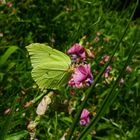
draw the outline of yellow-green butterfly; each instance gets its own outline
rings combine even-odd
[[[71,64],[71,59],[65,54],[57,50],[52,48],[45,44],[35,43],[26,46],[26,47],[29,53],[31,61],[32,67],[33,67],[32,72],[32,76],[35,81],[39,87],[39,88],[44,89],[57,89],[63,85],[66,84],[70,75],[69,69]]]

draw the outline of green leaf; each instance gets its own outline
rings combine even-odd
[[[5,65],[5,63],[7,60],[11,55],[11,54],[15,52],[18,48],[17,46],[10,46],[6,51],[0,58],[0,68],[4,63]]]
[[[5,140],[19,140],[24,137],[28,135],[28,131],[24,130],[19,132],[11,134],[5,138],[7,139]]]
[[[33,43],[26,47],[29,53],[31,61],[32,67],[33,67],[32,72],[32,76],[35,81],[39,87],[39,88],[44,89],[57,89],[66,83],[70,74],[69,71],[70,66],[71,62],[70,58],[65,54],[59,51],[52,48],[45,44]]]

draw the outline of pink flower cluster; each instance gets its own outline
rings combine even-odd
[[[73,56],[74,60],[75,59],[78,57],[79,57],[83,60],[87,59],[86,58],[86,51],[84,47],[77,43],[75,44],[69,49],[67,53]]]
[[[90,86],[93,82],[93,77],[90,69],[90,65],[88,64],[83,64],[85,65],[80,65],[76,68],[74,74],[73,72],[72,77],[70,81],[69,80],[69,84],[71,87],[82,88],[88,86]]]
[[[93,82],[93,76],[91,72],[91,69],[90,64],[85,64],[84,65],[85,59],[86,61],[88,56],[85,48],[79,44],[75,43],[77,44],[75,44],[69,49],[67,53],[72,56],[72,67],[74,67],[74,71],[71,76],[71,78],[68,83],[70,87],[74,88],[78,88],[78,89],[90,86]],[[87,109],[83,109],[83,110],[80,117],[80,125],[85,126],[89,124],[90,122],[90,113]],[[73,95],[73,92],[72,93]]]
[[[84,48],[79,44],[75,43],[77,44],[75,44],[69,49],[67,53],[73,56],[72,57],[73,62],[72,62],[76,67],[74,69],[74,73],[72,75],[70,80],[68,84],[71,86],[69,87],[77,88],[81,88],[89,86],[93,83],[93,77],[91,71],[90,64],[79,64],[79,62],[80,61],[75,61],[80,58],[83,61],[87,60],[86,59],[86,52],[85,48]],[[78,64],[76,63],[78,62]]]

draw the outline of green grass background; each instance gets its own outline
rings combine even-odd
[[[128,6],[127,3],[118,0],[114,1],[108,0],[103,1],[101,0],[65,0],[67,1],[59,0],[27,0],[20,1],[16,0],[12,1],[13,7],[8,7],[4,1],[0,2],[0,139],[13,140],[29,140],[31,132],[27,128],[29,122],[36,120],[38,121],[35,132],[37,140],[59,140],[66,131],[68,131],[71,126],[75,114],[79,108],[84,97],[86,93],[82,90],[78,90],[75,96],[70,95],[70,90],[68,87],[55,91],[55,96],[53,96],[51,104],[45,115],[38,119],[36,112],[36,108],[40,100],[40,98],[32,105],[28,107],[24,107],[26,103],[32,100],[36,100],[40,94],[44,94],[38,88],[32,79],[30,72],[31,72],[31,66],[25,46],[34,42],[43,43],[47,43],[51,46],[65,53],[71,45],[79,41],[83,36],[87,36],[87,37],[84,43],[87,48],[92,46],[96,54],[95,58],[91,60],[92,66],[92,71],[95,78],[97,74],[96,72],[101,70],[102,66],[98,64],[104,54],[111,55],[115,44],[118,42],[128,22],[136,2],[132,0]],[[91,140],[138,140],[140,136],[140,55],[140,43],[138,43],[136,50],[129,64],[132,69],[130,73],[125,72],[123,76],[125,81],[123,86],[119,85],[116,89],[116,94],[119,89],[119,94],[107,111],[105,115],[100,120],[93,130],[88,134],[86,139]],[[125,36],[121,42],[111,65],[113,66],[112,76],[113,80],[106,83],[102,77],[96,87],[93,94],[89,99],[85,107],[89,109],[93,115],[100,107],[103,100],[107,94],[115,80],[126,60],[130,50],[134,44],[140,37],[135,33],[140,31],[140,18],[135,15],[135,18],[131,21]],[[77,137],[83,129],[78,122],[73,140],[77,138]],[[93,41],[97,32],[101,32],[100,40],[96,43]],[[12,111],[6,115],[5,111],[10,108]],[[69,115],[69,109],[74,111]],[[95,117],[91,114],[91,118]]]

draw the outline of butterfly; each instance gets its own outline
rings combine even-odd
[[[66,84],[70,76],[70,69],[71,61],[70,57],[63,53],[57,50],[52,48],[46,44],[35,43],[29,44],[31,45],[26,46],[26,48],[29,53],[30,58],[32,67],[33,68],[31,73],[32,77],[39,87],[39,88],[44,89],[57,89]]]

